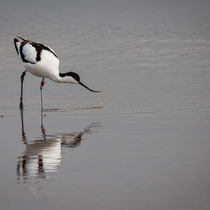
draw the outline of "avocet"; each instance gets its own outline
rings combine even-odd
[[[20,107],[22,110],[23,106],[23,83],[26,72],[29,72],[34,75],[42,78],[41,85],[40,83],[41,101],[41,108],[43,108],[42,93],[43,86],[45,85],[45,78],[49,79],[55,82],[60,83],[80,84],[81,85],[90,91],[95,92],[102,92],[100,91],[96,91],[91,89],[85,85],[80,81],[80,77],[77,73],[73,72],[60,73],[59,70],[59,60],[55,52],[49,47],[43,44],[31,41],[23,38],[19,36],[16,36],[18,37],[14,39],[15,50],[16,48],[17,53],[21,59],[26,70],[22,73],[21,78],[21,88]]]

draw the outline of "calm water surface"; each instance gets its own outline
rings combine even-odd
[[[103,209],[124,210],[131,209],[160,210],[173,209],[186,210],[209,209],[210,184],[209,180],[210,172],[210,113],[210,17],[209,13],[210,3],[206,1],[166,1],[162,0],[152,1],[125,1],[121,0],[107,1],[50,1],[18,1],[6,0],[0,2],[0,88],[0,167],[0,210],[22,209],[87,209],[94,210]],[[44,89],[44,116],[41,118],[39,88],[40,78],[36,78],[28,73],[25,78],[24,97],[25,108],[22,113],[18,107],[20,92],[20,75],[24,69],[18,59],[13,44],[14,34],[47,44],[55,50],[60,60],[60,72],[74,71],[80,74],[82,82],[94,89],[103,91],[95,95],[76,85],[60,85],[47,80]]]

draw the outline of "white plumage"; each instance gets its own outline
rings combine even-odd
[[[31,62],[32,63],[36,63],[36,60],[37,52],[35,48],[36,47],[34,47],[29,43],[25,43],[27,44],[23,45],[22,50],[22,52],[26,60]]]

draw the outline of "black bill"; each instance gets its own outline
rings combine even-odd
[[[85,85],[81,82],[78,83],[87,89],[92,92],[102,92],[100,91],[96,91],[91,89]]]

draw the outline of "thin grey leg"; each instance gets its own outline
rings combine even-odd
[[[45,80],[44,76],[41,82],[40,87],[41,101],[41,113],[43,113],[43,96],[42,91],[44,84],[45,86],[44,78]]]
[[[26,71],[24,71],[21,76],[20,79],[21,77],[21,91],[20,102],[20,106],[19,104],[20,109],[23,109],[23,86],[24,78],[26,74]]]

